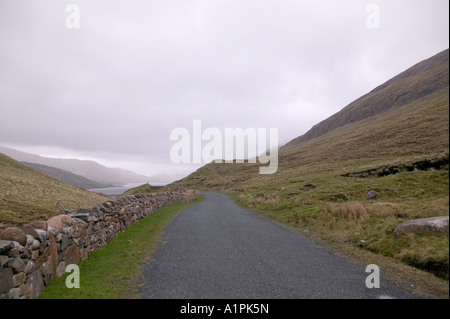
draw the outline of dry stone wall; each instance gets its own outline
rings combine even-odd
[[[125,196],[96,205],[88,209],[81,209],[73,214],[65,214],[53,217],[46,221],[38,221],[19,227],[10,227],[3,230],[0,234],[0,299],[32,299],[38,297],[51,280],[64,274],[67,265],[76,264],[81,260],[87,259],[90,253],[105,245],[120,232],[124,230],[137,221],[165,206],[180,202],[193,201],[199,198],[200,192],[191,190],[178,190],[165,192]]]

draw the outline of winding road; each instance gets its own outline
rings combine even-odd
[[[288,299],[323,298],[415,298],[394,284],[381,278],[380,288],[366,288],[366,278],[371,274],[365,272],[365,267],[355,264],[301,235],[248,210],[242,208],[226,195],[207,192],[202,192],[206,198],[203,202],[189,208],[176,217],[167,227],[161,243],[153,254],[151,260],[143,266],[143,282],[139,292],[142,298],[167,299]]]

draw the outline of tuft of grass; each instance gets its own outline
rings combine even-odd
[[[188,207],[200,203],[205,198],[201,196],[197,201],[178,203],[161,209],[133,224],[126,231],[119,233],[109,244],[90,254],[88,258],[78,264],[80,271],[80,288],[67,288],[65,284],[67,274],[54,280],[45,289],[39,298],[44,299],[107,299],[132,298],[136,296],[136,283],[141,273],[141,266],[150,256],[159,241],[167,223]]]
[[[367,211],[361,203],[357,202],[358,203],[345,204],[335,205],[337,204],[328,203],[326,206],[326,214],[323,218],[329,218],[335,221],[338,219],[345,219],[351,221],[357,221],[366,222],[371,218],[367,212]]]

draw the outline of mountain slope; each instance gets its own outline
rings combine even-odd
[[[246,189],[250,187],[262,187],[269,188],[272,184],[274,189],[293,180],[305,180],[310,176],[317,176],[323,174],[334,174],[341,175],[374,169],[382,169],[389,166],[411,165],[416,162],[443,158],[448,160],[449,140],[449,108],[449,92],[447,88],[427,96],[403,106],[355,123],[348,124],[314,139],[302,143],[294,149],[281,150],[279,154],[279,164],[278,171],[272,175],[260,175],[258,169],[260,164],[219,164],[215,163],[207,164],[185,178],[177,182],[186,186],[209,189],[237,191]]]
[[[64,170],[53,167],[40,164],[25,162],[21,162],[26,165],[34,168],[44,173],[57,179],[58,180],[73,186],[84,189],[101,188],[110,187],[114,185],[103,184],[93,181],[86,178],[80,175],[74,174],[66,170]]]
[[[0,152],[16,160],[26,162],[34,163],[53,167],[65,170],[102,184],[115,185],[121,185],[129,183],[144,183],[149,181],[149,177],[143,176],[124,169],[106,167],[94,161],[85,160],[69,159],[48,158],[16,150],[8,147],[0,146]]]
[[[449,50],[445,50],[428,59],[417,64],[388,81],[350,104],[339,112],[316,125],[306,133],[283,146],[280,150],[287,150],[292,149],[304,142],[320,136],[337,128],[387,111],[394,108],[407,104],[424,96],[431,94],[444,88],[448,87],[449,83],[448,71],[449,67]]]
[[[32,221],[41,220],[46,220],[52,216],[62,214],[62,212],[56,206],[57,201],[61,199],[71,199],[77,201],[81,207],[92,207],[94,204],[103,202],[109,198],[71,186],[55,179],[33,168],[14,160],[6,155],[0,154],[0,228],[15,225],[21,225]]]
[[[375,169],[393,165],[410,164],[421,160],[448,157],[449,143],[449,127],[448,49],[395,77],[326,120],[314,127],[325,127],[320,134],[313,130],[282,147],[279,152],[279,167],[276,174],[263,176],[258,174],[259,164],[220,164],[212,163],[204,166],[180,182],[193,187],[216,187],[220,189],[237,188],[248,185],[256,186],[271,183],[282,183],[289,180],[322,173],[349,173],[356,171]],[[384,102],[388,91],[392,95],[406,97],[409,102],[394,106]],[[326,123],[346,122],[350,118],[361,118],[363,114],[368,114],[368,109],[376,114],[345,124],[326,126]],[[447,86],[440,89],[429,89],[443,86]],[[408,79],[407,86],[402,79]],[[390,106],[388,110],[384,110],[385,106]],[[411,92],[415,92],[413,98]]]

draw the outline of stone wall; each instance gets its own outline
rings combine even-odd
[[[53,278],[63,276],[67,265],[76,264],[81,260],[87,259],[90,253],[105,245],[120,232],[124,230],[135,222],[165,206],[180,202],[193,201],[199,198],[199,192],[190,190],[179,190],[157,193],[125,196],[99,204],[89,209],[80,209],[74,214],[61,215],[53,217],[46,221],[38,221],[19,227],[10,227],[3,230],[0,234],[0,299],[37,298]]]

